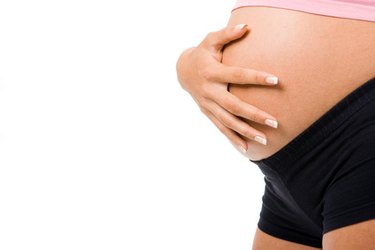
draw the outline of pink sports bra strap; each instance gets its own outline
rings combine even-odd
[[[238,0],[232,10],[239,8],[249,6],[261,6],[282,8],[294,10],[307,12],[315,14],[319,14],[329,16],[344,18],[356,19],[375,22],[375,0],[359,0],[355,1],[345,0]]]

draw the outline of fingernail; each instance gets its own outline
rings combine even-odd
[[[245,148],[243,146],[239,145],[238,146],[239,150],[244,153],[246,153],[247,152]]]
[[[265,122],[265,124],[271,127],[276,128],[278,127],[278,122],[275,120],[270,119],[266,119]]]
[[[256,141],[264,145],[267,145],[267,140],[264,138],[260,136],[257,136],[253,139]]]
[[[270,77],[266,77],[266,82],[270,84],[274,84],[274,85],[278,84],[278,78],[274,76],[268,76]]]
[[[235,26],[235,31],[239,31],[243,29],[245,29],[243,28],[247,25],[245,24],[239,24]]]

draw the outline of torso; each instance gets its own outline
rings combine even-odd
[[[364,21],[332,17],[278,8],[262,7],[245,7],[234,10],[229,21],[229,25],[247,23],[250,30],[246,37],[226,47],[224,51],[223,60],[224,64],[251,68],[273,74],[279,78],[279,86],[245,85],[230,85],[230,92],[247,102],[274,116],[279,121],[279,127],[275,129],[264,125],[249,121],[250,125],[266,134],[268,146],[263,145],[251,140],[249,142],[248,157],[253,160],[259,160],[269,157],[278,151],[348,94],[370,79],[375,77],[375,22]]]

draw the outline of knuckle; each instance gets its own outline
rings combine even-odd
[[[199,104],[199,108],[201,112],[207,116],[208,116],[209,112],[208,111],[204,106],[200,105]]]
[[[254,119],[253,117],[254,121],[260,121],[261,119],[262,111],[260,109],[256,108],[254,114]]]
[[[216,123],[218,124],[215,124],[217,128],[218,128],[220,132],[226,136],[229,136],[227,134],[226,127],[220,123]]]
[[[221,110],[216,109],[214,113],[215,117],[222,123],[226,125],[226,118],[223,111]]]
[[[259,72],[254,72],[255,76],[254,74],[254,81],[259,84],[259,83],[263,83],[263,77],[261,73]]]
[[[247,127],[245,128],[244,128],[242,133],[245,137],[249,138],[253,138],[255,135],[254,131],[251,129],[249,128],[251,127]]]
[[[256,121],[260,120],[259,116],[260,117],[261,110],[255,107],[253,107],[253,109],[249,115],[250,120],[255,121]]]
[[[192,94],[192,98],[193,98],[195,102],[199,107],[202,106],[203,100],[204,99],[200,96],[195,95],[193,96]]]
[[[201,99],[201,104],[207,106],[209,101],[212,99],[211,94],[212,91],[209,84],[205,83],[201,83],[200,86],[200,91]]]
[[[243,81],[243,79],[244,79],[246,75],[244,71],[240,69],[236,69],[234,70],[233,70],[232,74],[234,78],[238,81]]]
[[[251,111],[247,116],[248,119],[252,121],[255,121],[256,113],[253,111]]]
[[[241,126],[239,126],[237,130],[238,132],[239,133],[243,135],[247,136],[249,132],[246,127],[245,125],[244,127],[242,123]]]
[[[233,128],[234,123],[232,119],[230,119],[225,115],[223,111],[220,111],[217,115],[218,117],[226,127]]]
[[[233,102],[234,103],[229,103],[228,106],[229,109],[233,114],[238,115],[241,113],[241,105],[239,103]]]
[[[195,99],[198,105],[204,107],[208,106],[207,105],[207,102],[205,98],[202,96],[197,96]]]
[[[200,98],[200,100],[198,104],[201,111],[205,113],[206,114],[207,114],[211,113],[210,108],[210,106],[208,102],[205,98]]]

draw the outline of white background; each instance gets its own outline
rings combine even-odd
[[[188,93],[181,89],[176,79],[175,64],[182,50],[198,44],[205,35],[226,25],[235,1],[227,0],[151,1],[75,0],[53,1],[12,1],[0,1],[0,249],[49,249],[109,249],[146,250],[150,249],[177,250],[237,250],[250,249],[259,215],[263,190],[263,176],[258,168],[240,154],[202,113]]]

